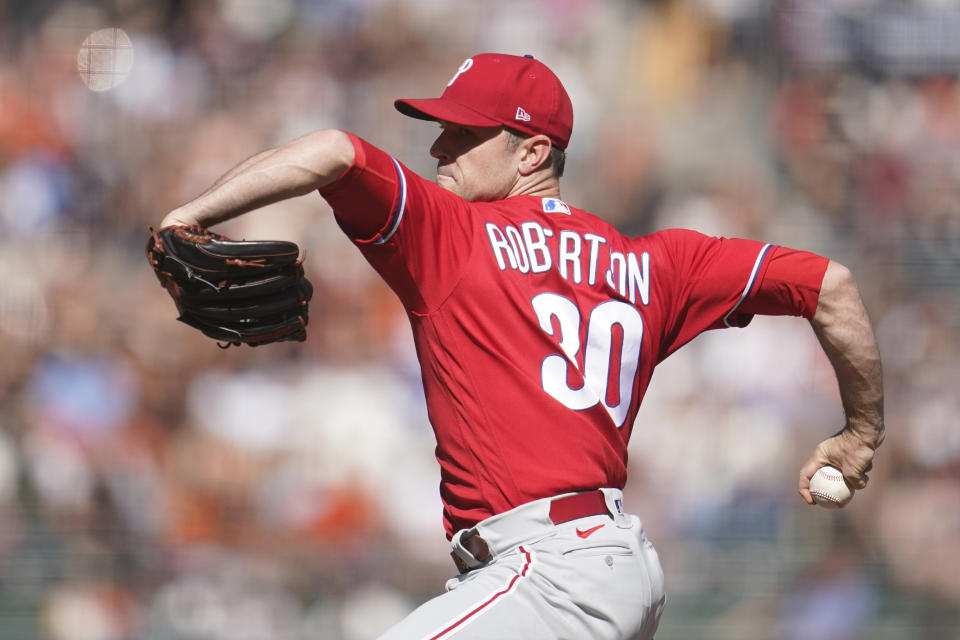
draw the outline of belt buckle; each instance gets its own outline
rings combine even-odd
[[[466,551],[477,565],[473,565],[458,554],[456,549],[450,553],[455,565],[460,572],[462,574],[485,565],[492,559],[492,555],[489,549],[487,542],[477,533],[476,529],[471,529],[460,536],[459,543],[459,547]]]
[[[460,574],[463,574],[471,570],[470,568],[464,560],[457,555],[456,551],[451,551],[451,557],[456,567]]]

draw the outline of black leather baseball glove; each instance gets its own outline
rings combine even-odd
[[[312,296],[312,287],[305,277],[299,247],[291,241],[236,241],[198,227],[170,226],[157,231],[152,228],[146,248],[147,257],[159,280],[172,297],[180,314],[178,319],[221,343],[223,347],[244,344],[254,346],[281,341],[305,341],[308,318],[308,304]]]

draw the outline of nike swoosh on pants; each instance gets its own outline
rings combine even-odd
[[[601,524],[586,530],[580,530],[578,527],[576,530],[577,535],[581,538],[584,539],[588,538],[589,536],[604,526],[604,524]]]

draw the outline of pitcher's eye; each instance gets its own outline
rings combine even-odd
[[[459,137],[475,137],[479,134],[472,128],[460,125],[457,125],[452,123],[438,122],[438,126],[444,131],[448,131],[453,135]]]

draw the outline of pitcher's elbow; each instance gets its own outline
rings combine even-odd
[[[308,166],[317,177],[318,187],[323,187],[333,182],[341,176],[353,165],[355,158],[355,152],[353,144],[350,138],[345,132],[335,129],[327,129],[314,132],[305,137],[309,151],[307,155]]]

